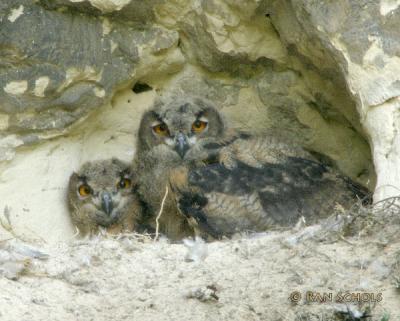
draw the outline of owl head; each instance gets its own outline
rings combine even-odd
[[[167,99],[159,99],[150,110],[143,115],[139,128],[138,143],[137,149],[138,153],[146,152],[156,147],[160,147],[169,152],[169,156],[173,156],[182,160],[189,160],[196,159],[196,154],[203,145],[219,141],[225,132],[225,124],[220,114],[211,103],[199,98],[185,98]]]
[[[69,180],[68,193],[69,206],[73,220],[78,224],[84,222],[88,224],[97,225],[107,227],[116,222],[127,213],[124,212],[129,210],[128,205],[134,196],[134,187],[133,176],[129,165],[117,159],[86,162],[79,170],[71,175]]]

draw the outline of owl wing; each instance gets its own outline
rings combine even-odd
[[[189,218],[194,212],[198,220],[202,220],[203,229],[208,229],[218,236],[225,235],[229,236],[237,232],[250,231],[262,231],[268,229],[272,226],[290,226],[296,223],[300,217],[304,217],[310,224],[320,218],[328,216],[333,213],[335,207],[339,205],[345,208],[351,206],[357,198],[365,198],[368,192],[348,178],[341,175],[332,168],[321,163],[308,159],[297,157],[283,157],[280,162],[259,162],[255,167],[236,159],[234,167],[230,168],[218,163],[193,169],[188,172],[185,193],[180,194],[178,201],[180,211]],[[201,198],[202,202],[195,201]]]

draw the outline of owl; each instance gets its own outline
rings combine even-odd
[[[191,167],[203,166],[206,160],[215,157],[221,145],[225,145],[235,138],[235,132],[226,127],[225,122],[219,113],[211,103],[202,99],[189,97],[179,98],[174,97],[157,101],[151,109],[143,114],[138,131],[136,154],[133,167],[138,175],[138,192],[145,203],[149,214],[147,224],[154,227],[155,219],[161,207],[162,200],[166,194],[166,188],[169,184],[170,172],[180,166]],[[177,208],[176,202],[170,188],[159,221],[161,231],[170,238],[176,240],[193,234],[193,230]]]
[[[330,215],[335,206],[347,207],[354,203],[358,197],[363,198],[368,192],[332,168],[318,161],[313,155],[301,148],[279,138],[271,136],[259,137],[245,133],[238,132],[228,127],[220,114],[212,104],[201,99],[184,97],[165,101],[157,102],[154,107],[143,115],[140,125],[137,144],[137,153],[134,163],[135,170],[138,174],[138,191],[150,213],[148,217],[150,226],[158,214],[164,196],[166,198],[160,220],[161,231],[171,238],[176,239],[196,233],[213,237],[230,236],[238,232],[255,231],[263,231],[274,226],[287,226],[295,224],[300,217],[305,217],[308,223],[314,222],[319,218]]]
[[[100,228],[105,228],[108,232],[113,234],[132,231],[137,225],[141,218],[143,213],[141,203],[135,191],[136,186],[130,165],[116,159],[89,162],[85,163],[78,171],[70,176],[68,190],[68,205],[72,221],[82,235],[92,234],[98,232]]]

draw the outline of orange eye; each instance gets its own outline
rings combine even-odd
[[[196,133],[199,133],[203,131],[207,126],[207,122],[199,120],[196,120],[192,125],[192,131]]]
[[[85,197],[91,194],[91,188],[86,184],[84,184],[79,186],[78,191],[80,195],[80,196]]]
[[[167,125],[164,123],[160,123],[160,124],[153,126],[153,131],[157,134],[162,136],[166,136],[169,133]]]
[[[131,180],[126,178],[123,178],[119,181],[118,186],[118,187],[122,189],[126,189],[130,187],[132,185]]]

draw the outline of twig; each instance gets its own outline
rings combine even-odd
[[[339,238],[344,241],[344,242],[353,246],[354,246],[356,245],[352,242],[351,242],[344,237],[343,235],[340,235]]]
[[[154,242],[158,240],[159,232],[159,220],[162,214],[164,206],[164,204],[166,200],[168,193],[168,186],[166,186],[166,190],[163,198],[161,204],[160,210],[156,218],[156,229]]]

